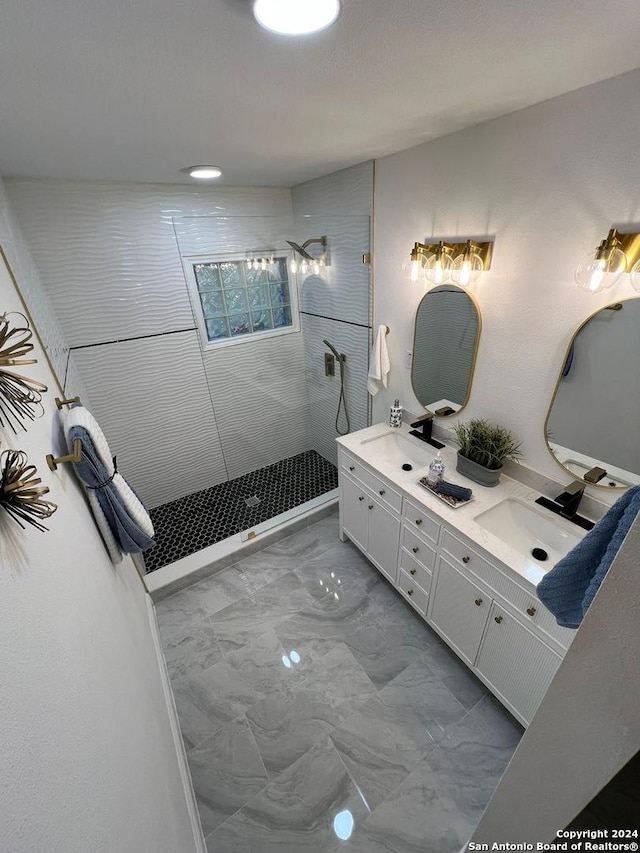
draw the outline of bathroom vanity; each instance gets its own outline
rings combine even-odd
[[[341,539],[349,538],[419,614],[460,657],[524,726],[529,724],[576,631],[561,628],[535,594],[535,586],[547,570],[585,534],[567,520],[553,517],[534,504],[537,492],[503,475],[500,485],[490,488],[471,483],[455,471],[456,450],[447,446],[442,452],[446,465],[446,480],[474,488],[472,502],[454,509],[418,484],[436,451],[408,434],[407,427],[391,430],[387,425],[379,424],[338,439]],[[545,545],[550,556],[544,563],[531,557],[530,550]],[[412,465],[410,472],[401,466]]]

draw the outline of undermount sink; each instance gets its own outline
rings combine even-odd
[[[584,534],[579,530],[572,530],[571,522],[552,517],[515,498],[509,498],[475,517],[476,523],[522,554],[531,558],[534,564],[549,570],[581,540]]]
[[[394,429],[373,438],[367,439],[361,442],[361,451],[366,454],[375,455],[376,461],[400,470],[404,464],[412,465],[412,470],[428,466],[436,453],[425,447],[420,446],[419,440],[410,438]]]

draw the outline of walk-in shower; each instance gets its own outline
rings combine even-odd
[[[366,379],[370,333],[370,271],[361,258],[369,252],[369,218],[364,216],[302,217],[294,222],[284,210],[280,216],[174,216],[173,224],[193,313],[199,365],[192,361],[189,369],[203,372],[208,387],[207,454],[201,462],[210,470],[210,483],[202,488],[202,477],[183,472],[176,496],[151,509],[158,545],[144,555],[147,572],[159,569],[202,552],[204,564],[215,558],[209,548],[233,537],[241,541],[335,498],[337,486],[335,437],[368,424]],[[331,351],[339,368],[335,376],[325,376],[322,359],[325,347]],[[295,232],[304,235],[299,243],[289,239]],[[305,239],[305,233],[323,235]]]

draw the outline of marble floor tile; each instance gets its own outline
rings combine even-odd
[[[467,711],[443,682],[429,668],[423,656],[413,662],[383,688],[376,696],[385,706],[398,712],[403,709],[410,710],[420,720],[434,742],[438,742],[447,736],[454,724],[458,723],[467,715]]]
[[[214,574],[195,585],[188,588],[187,592],[196,597],[205,611],[210,615],[217,613],[250,593],[251,589],[247,577],[237,565],[232,565]]]
[[[257,636],[274,628],[288,618],[297,617],[298,613],[313,603],[313,599],[293,572],[289,572],[278,579],[253,592],[215,614],[211,618],[216,638],[224,653],[242,648]]]
[[[440,642],[431,646],[425,654],[425,658],[430,668],[447,686],[465,708],[470,709],[488,692],[486,687],[482,683],[449,647]]]
[[[207,611],[197,596],[191,595],[188,590],[184,590],[156,605],[156,613],[160,635],[170,677],[185,675],[190,672],[196,672],[209,666],[221,658],[223,653]]]
[[[221,730],[189,752],[187,757],[203,830],[206,835],[232,815],[252,797],[264,788],[268,782],[268,776],[246,719],[240,717],[224,726]]]
[[[380,576],[376,569],[371,565],[357,548],[351,542],[343,543],[338,541],[326,547],[324,551],[296,567],[295,572],[314,597],[321,598],[329,592],[339,592],[341,587],[352,584],[375,585]]]
[[[291,685],[286,689],[270,695],[247,711],[247,718],[266,769],[271,779],[278,776],[300,758],[319,741],[325,740],[327,736],[344,718],[345,711],[341,713],[339,704],[330,693],[309,687],[299,687]]]
[[[206,838],[209,853],[324,853],[331,848],[336,838],[334,826],[337,818],[350,818],[356,828],[369,813],[357,789],[330,741],[326,740],[314,747],[227,821]]]
[[[414,708],[395,705],[388,696],[386,703],[378,694],[331,733],[330,737],[355,782],[361,791],[371,809],[376,808],[392,790],[412,772],[429,750],[435,748],[435,743],[429,734],[423,718]]]
[[[284,688],[295,676],[283,663],[284,651],[275,632],[269,631],[255,638],[253,642],[227,655],[211,667],[196,675],[174,681],[173,686],[183,737],[190,748],[197,745],[271,693]]]
[[[347,705],[350,713],[356,710],[357,706],[366,702],[370,697],[376,693],[377,688],[359,664],[348,647],[343,643],[335,643],[331,649],[325,655],[312,660],[305,666],[302,660],[299,672],[304,686],[317,687],[329,694],[341,705]]]
[[[441,644],[439,638],[403,601],[403,608],[396,610],[385,610],[368,623],[347,633],[344,639],[356,659],[373,682],[379,687],[383,687],[412,662],[433,646]]]

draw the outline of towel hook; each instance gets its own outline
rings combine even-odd
[[[58,409],[61,410],[64,405],[68,405],[70,406],[75,403],[80,403],[80,396],[74,396],[76,397],[66,399],[66,398],[60,399],[62,398],[55,397],[55,402]]]
[[[60,457],[55,457],[51,454],[46,454],[46,461],[48,466],[51,471],[56,471],[58,464],[73,462],[71,463],[79,463],[82,458],[82,442],[80,438],[75,438],[73,444],[73,453]]]

